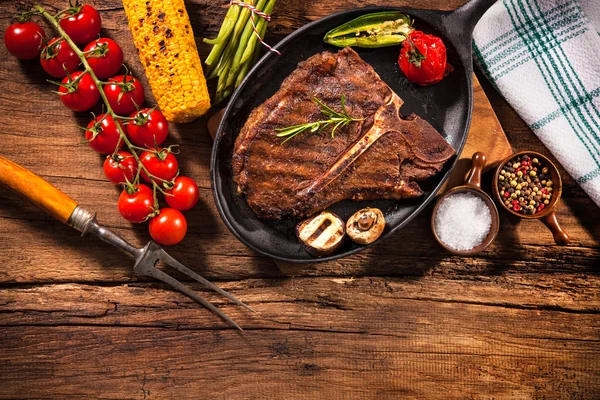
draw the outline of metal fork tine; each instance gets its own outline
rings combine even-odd
[[[164,251],[160,245],[153,241],[148,242],[143,248],[136,248],[111,230],[97,223],[95,216],[78,206],[72,214],[68,222],[72,226],[79,230],[84,234],[90,232],[97,236],[102,240],[124,251],[135,258],[134,272],[138,275],[152,277],[169,285],[190,297],[239,330],[244,331],[239,326],[219,309],[182,283],[154,266],[157,260],[161,260],[176,269],[231,300],[235,303],[252,311],[255,311],[231,295],[187,268]]]
[[[220,294],[234,302],[234,303],[243,307],[253,312],[257,312],[256,311],[241,301],[236,298],[232,295],[204,278],[188,268],[168,254],[165,250],[160,251],[160,256],[161,260],[165,262],[178,271],[185,274],[190,277],[203,284],[214,291]]]
[[[243,329],[232,320],[218,308],[200,296],[194,291],[174,278],[155,267],[152,267],[147,270],[144,273],[171,286],[190,297],[205,307],[239,330],[243,332]]]

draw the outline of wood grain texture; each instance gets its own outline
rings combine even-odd
[[[402,231],[366,252],[334,262],[315,265],[287,277],[268,259],[258,256],[238,242],[221,222],[210,193],[209,166],[211,139],[206,130],[206,117],[191,125],[172,125],[168,144],[181,143],[181,171],[199,181],[202,201],[187,214],[190,232],[183,243],[168,250],[199,273],[215,281],[258,311],[253,315],[208,292],[203,293],[243,326],[247,334],[238,334],[191,300],[157,283],[134,277],[131,262],[93,237],[82,237],[9,191],[0,190],[0,398],[104,398],[123,399],[200,398],[243,399],[270,398],[453,399],[600,399],[600,211],[559,165],[565,185],[557,216],[573,240],[568,247],[555,247],[550,232],[538,221],[521,221],[501,212],[501,233],[490,249],[473,258],[449,255],[436,245],[429,228],[430,208],[423,212]],[[102,176],[102,159],[82,142],[83,134],[74,125],[85,125],[92,117],[72,114],[61,105],[38,64],[16,62],[0,45],[0,154],[39,174],[88,209],[97,211],[99,220],[139,246],[150,238],[145,226],[127,224],[116,209],[118,190]],[[446,9],[456,9],[462,1],[351,1],[279,2],[269,34],[282,35],[326,14],[365,5],[384,4]],[[505,101],[480,77],[482,86],[514,150],[548,152]],[[136,55],[120,0],[91,0],[102,12],[105,34],[123,45],[127,66],[147,84]],[[187,4],[196,38],[215,35],[229,1],[188,0]],[[0,3],[0,31],[4,31],[16,9],[14,1]],[[484,189],[490,193],[490,173],[483,175]],[[45,0],[46,6],[65,6],[62,0]]]
[[[221,306],[244,325],[244,336],[232,331],[207,312],[199,309],[184,296],[147,285],[109,287],[72,284],[6,289],[0,299],[0,325],[5,339],[18,345],[4,363],[12,368],[0,377],[0,382],[9,384],[6,395],[24,393],[43,397],[50,385],[58,386],[56,394],[81,396],[102,391],[102,398],[142,397],[142,389],[149,398],[178,398],[208,393],[217,398],[258,398],[268,392],[272,398],[340,398],[340,389],[346,398],[396,398],[400,395],[436,399],[494,396],[498,398],[561,396],[567,398],[576,393],[590,399],[600,395],[600,361],[595,354],[600,350],[598,310],[600,298],[579,279],[569,275],[560,287],[546,287],[541,278],[509,283],[513,290],[504,290],[504,299],[498,303],[490,302],[488,294],[497,294],[501,282],[478,282],[471,285],[473,294],[466,294],[463,283],[430,277],[417,282],[391,278],[300,278],[292,280],[223,282],[224,287],[258,310],[253,316],[228,305]],[[20,382],[17,367],[25,368],[37,377],[33,382]],[[75,375],[87,377],[74,385],[69,378]],[[59,343],[68,337],[70,349],[62,349]],[[554,297],[554,307],[548,309],[546,296]],[[221,303],[220,299],[209,295],[210,300]],[[579,293],[566,294],[575,287]]]

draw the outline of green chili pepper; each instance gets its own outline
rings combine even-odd
[[[381,12],[366,14],[339,26],[327,32],[323,39],[327,43],[339,47],[353,46],[358,47],[376,48],[400,44],[414,29],[412,27],[412,22],[409,16],[403,13],[395,11]]]

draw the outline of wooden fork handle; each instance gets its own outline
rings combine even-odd
[[[77,202],[72,199],[68,196],[39,176],[5,158],[0,155],[0,184],[9,188],[20,194],[61,222],[67,223],[71,215],[77,206]]]

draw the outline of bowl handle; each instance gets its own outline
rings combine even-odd
[[[472,164],[471,168],[468,172],[465,179],[465,185],[475,187],[481,190],[481,177],[483,169],[486,164],[486,158],[483,152],[476,152],[472,157]]]
[[[554,210],[550,214],[543,218],[542,217],[542,222],[547,226],[552,233],[556,244],[559,245],[568,245],[570,241],[569,235],[563,230],[558,221]]]

